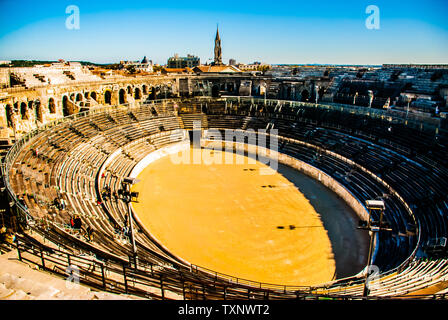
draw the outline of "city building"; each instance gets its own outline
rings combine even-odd
[[[179,69],[180,68],[193,68],[199,65],[200,65],[200,58],[196,56],[188,54],[186,57],[181,57],[180,58],[178,54],[173,55],[175,56],[169,58],[167,62],[167,68]]]
[[[153,65],[152,60],[148,60],[145,55],[142,61],[120,61],[120,64],[122,68],[129,68],[134,67],[136,72],[147,72],[152,73],[153,71]]]
[[[271,67],[271,65],[262,63],[260,62],[255,62],[251,64],[246,64],[240,63],[236,65],[240,70],[245,71],[259,71],[272,68]]]

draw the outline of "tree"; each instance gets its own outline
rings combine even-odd
[[[131,74],[132,74],[136,73],[136,69],[134,65],[130,65],[126,67],[127,71]]]
[[[163,69],[163,67],[161,66],[153,66],[153,72],[156,72],[164,70]]]

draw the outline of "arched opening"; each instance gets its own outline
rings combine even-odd
[[[94,91],[90,93],[90,98],[91,98],[96,101],[97,101],[97,96],[96,91],[95,93]]]
[[[212,90],[212,96],[215,97],[219,97],[219,94],[220,90],[219,85],[215,85],[217,84],[213,85]]]
[[[132,88],[133,87],[129,86],[127,88],[127,93],[130,95],[132,95]]]
[[[71,114],[69,109],[68,106],[68,97],[66,96],[64,96],[62,100],[62,104],[63,116],[67,116]]]
[[[146,85],[143,85],[142,88],[143,95],[144,93],[146,96],[147,92],[148,89]]]
[[[155,100],[156,96],[155,90],[156,91],[154,87],[152,87],[151,89],[150,87],[150,92],[148,96],[150,100]]]
[[[301,101],[304,102],[308,101],[309,95],[308,89],[307,91],[306,89],[302,91],[301,96]]]
[[[322,98],[325,92],[325,88],[324,87],[320,87],[322,88],[319,88],[318,92],[319,98],[320,99]]]
[[[125,91],[124,89],[120,89],[119,94],[119,104],[123,104],[126,103],[125,95],[126,95]]]
[[[112,91],[108,90],[106,92],[105,90],[104,96],[105,104],[109,104],[110,106],[111,102],[111,92]]]
[[[135,100],[137,100],[141,99],[141,92],[139,88],[135,88],[134,95]]]
[[[35,115],[36,119],[40,122],[43,122],[43,114],[41,104],[39,100],[36,100],[35,103]]]
[[[160,95],[162,99],[166,99],[171,97],[171,87],[168,85],[164,84],[160,89]]]
[[[49,113],[52,114],[56,113],[56,107],[54,101],[53,97],[52,99],[51,97],[48,102]]]
[[[83,97],[81,93],[78,93],[76,96],[76,102],[82,101],[83,99]]]
[[[13,112],[12,108],[10,104],[7,104],[5,108],[6,116],[7,126],[8,128],[12,128],[13,126],[13,119],[12,121]]]
[[[23,120],[28,120],[28,117],[27,106],[25,102],[23,102],[20,104],[20,108],[21,118]]]
[[[88,99],[89,97],[89,92],[85,92],[84,95],[85,99]]]

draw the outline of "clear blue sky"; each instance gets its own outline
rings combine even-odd
[[[165,64],[168,57],[178,52],[182,57],[188,53],[199,56],[203,63],[212,58],[215,32],[218,22],[222,41],[222,50],[224,63],[230,58],[246,63],[260,61],[271,63],[325,63],[348,64],[417,63],[448,63],[448,0],[405,1],[353,0],[340,1],[334,0],[304,1],[300,0],[214,1],[193,0],[189,1],[94,0],[46,1],[0,0],[0,60],[23,59],[55,60],[61,58],[68,60],[82,60],[104,63],[141,59],[145,55],[156,63]],[[370,30],[365,27],[366,7],[372,4],[380,8],[380,30]],[[80,30],[68,30],[64,24],[68,16],[65,12],[68,5],[77,5],[80,10]]]

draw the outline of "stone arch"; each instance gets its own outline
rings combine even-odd
[[[306,89],[304,89],[301,93],[301,101],[304,102],[308,101],[308,100],[310,96],[309,91]]]
[[[7,127],[9,128],[13,128],[13,113],[14,113],[12,108],[10,104],[7,104],[5,108],[6,117]]]
[[[220,86],[218,84],[214,84],[212,88],[212,97],[218,97],[219,95],[220,90]]]
[[[83,97],[81,93],[78,93],[76,96],[76,102],[79,102],[83,100]]]
[[[171,94],[171,88],[169,84],[162,84],[160,88],[160,94],[162,99],[170,98]]]
[[[151,100],[155,100],[156,96],[156,89],[154,87],[150,87],[148,97]]]
[[[259,83],[259,94],[261,95],[265,95],[267,92],[267,85],[265,81],[263,81]]]
[[[119,104],[125,104],[126,102],[126,93],[124,89],[123,88],[119,90]]]
[[[140,88],[136,87],[134,90],[134,96],[135,100],[137,100],[141,99],[141,92]]]
[[[127,93],[130,95],[132,95],[132,87],[129,85],[127,88]]]
[[[322,87],[319,88],[318,92],[319,98],[322,98],[325,93],[326,89],[326,88],[322,86]]]
[[[287,86],[286,91],[286,97],[289,101],[290,98],[291,100],[292,90],[291,86]]]
[[[110,90],[106,90],[104,93],[104,98],[105,104],[109,104],[110,106],[111,102],[111,92]]]
[[[69,100],[67,96],[64,95],[62,101],[62,107],[63,115],[64,117],[69,115],[72,114],[70,111],[68,100]]]
[[[146,95],[148,93],[148,89],[147,85],[143,85],[142,88],[142,93]]]
[[[43,122],[43,113],[40,100],[36,100],[34,103],[35,107],[35,116],[38,122]]]
[[[56,108],[54,100],[54,98],[49,98],[48,105],[49,113],[51,114],[55,114],[56,112]]]
[[[87,90],[84,94],[84,98],[87,99],[89,98],[89,93]]]
[[[97,101],[97,93],[94,91],[93,90],[90,94],[90,98],[91,98],[96,101]]]
[[[21,119],[24,120],[28,120],[28,116],[27,105],[25,102],[22,102],[20,105],[20,109]]]

